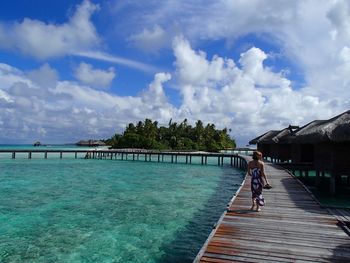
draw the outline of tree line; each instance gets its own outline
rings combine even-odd
[[[123,134],[116,134],[109,139],[105,140],[105,143],[115,148],[139,148],[146,149],[169,150],[192,150],[210,151],[214,152],[224,149],[235,148],[236,144],[234,139],[230,138],[227,127],[221,130],[216,128],[214,124],[208,124],[204,127],[203,123],[200,119],[196,122],[194,128],[189,124],[186,119],[180,123],[169,121],[168,127],[160,126],[157,121],[153,121],[149,119],[145,119],[145,121],[139,121],[136,125],[132,123],[128,124]]]

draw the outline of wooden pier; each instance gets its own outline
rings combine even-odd
[[[63,158],[65,156],[74,154],[74,158],[97,159],[125,160],[134,161],[157,162],[183,163],[188,164],[193,164],[194,162],[193,157],[197,157],[196,161],[203,165],[208,165],[210,160],[218,165],[229,165],[241,169],[245,169],[246,165],[244,158],[237,154],[233,153],[220,153],[198,152],[175,152],[144,150],[134,150],[130,149],[124,150],[92,150],[88,149],[70,150],[45,150],[39,149],[21,150],[1,149],[0,154],[7,154],[14,159],[20,154],[29,159],[33,158],[34,154],[39,157],[47,159],[54,154],[56,157]]]
[[[229,205],[228,209],[222,216],[206,242],[194,261],[195,262],[215,262],[219,263],[240,262],[350,262],[350,238],[346,232],[346,227],[349,223],[350,217],[345,215],[350,215],[349,211],[344,212],[340,215],[332,215],[330,209],[322,208],[309,191],[295,178],[281,167],[266,163],[266,173],[273,188],[269,190],[264,190],[263,194],[266,201],[266,207],[263,207],[261,212],[250,211],[251,201],[250,178],[246,178],[238,192]]]

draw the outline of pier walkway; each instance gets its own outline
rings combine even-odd
[[[196,163],[204,165],[211,163],[214,163],[218,165],[229,165],[241,169],[245,169],[246,165],[245,159],[236,153],[222,153],[196,152],[166,151],[126,149],[118,149],[102,150],[98,149],[56,150],[30,149],[28,150],[24,149],[20,150],[8,149],[0,149],[0,158],[10,158],[14,159],[19,158],[26,158],[31,159],[34,157],[47,159],[51,157],[58,157],[62,159],[64,156],[77,158],[94,159],[128,160],[131,161],[160,162],[179,163],[192,164]]]
[[[266,173],[273,188],[269,190],[264,190],[263,194],[266,201],[266,207],[263,207],[261,212],[254,212],[249,210],[251,204],[250,177],[245,180],[236,196],[232,200],[227,210],[223,215],[196,258],[194,262],[215,262],[219,263],[236,262],[350,262],[350,238],[342,228],[344,225],[337,216],[330,215],[331,210],[321,207],[304,186],[281,167],[266,163]]]

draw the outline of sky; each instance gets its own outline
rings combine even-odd
[[[150,0],[146,1],[130,0],[13,0],[0,2],[0,144],[32,143],[38,140],[44,143],[71,143],[83,139],[108,139],[116,133],[122,133],[128,123],[135,122],[149,118],[165,126],[171,121],[181,123],[185,118],[193,126],[198,119],[206,123],[214,123],[218,129],[227,128],[239,146],[245,146],[250,140],[267,131],[283,129],[289,125],[303,125],[315,119],[328,119],[350,109],[350,1],[344,0],[263,0],[237,1],[221,0]]]

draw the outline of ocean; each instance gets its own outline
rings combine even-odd
[[[0,162],[0,262],[134,262],[192,262],[228,203],[240,185],[244,176],[243,172],[228,166],[173,163],[166,162],[162,163],[138,161],[130,161],[74,158],[66,155],[61,159],[55,156],[45,159],[41,156],[29,159],[24,155],[12,159],[10,155],[1,154]],[[20,149],[30,149],[31,146],[15,146]],[[8,148],[13,146],[0,146],[0,149]],[[50,146],[58,149],[62,146]]]

